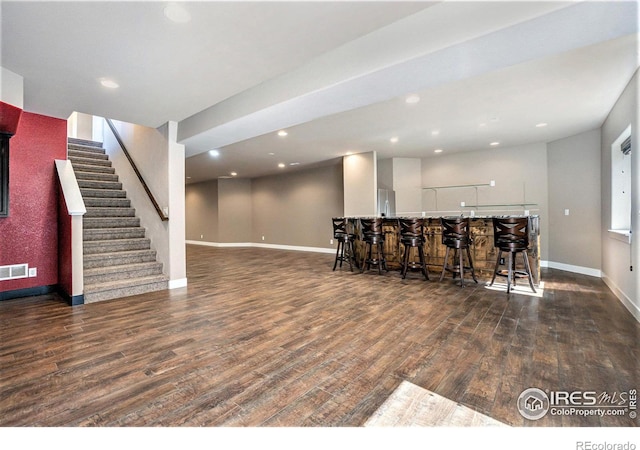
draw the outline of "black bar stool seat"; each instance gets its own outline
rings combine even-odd
[[[536,293],[527,252],[529,244],[529,217],[493,217],[494,239],[494,245],[498,250],[497,258],[493,276],[489,286],[493,286],[496,276],[503,276],[507,278],[507,294],[511,289],[511,284],[516,285],[516,280],[520,277],[527,278],[532,291]],[[500,262],[503,252],[507,252],[509,255],[506,270],[500,270]],[[522,254],[523,260],[524,270],[516,270],[516,258],[517,254]]]
[[[339,262],[341,268],[344,261],[349,261],[350,270],[353,271],[353,266],[352,262],[355,257],[354,245],[355,237],[355,233],[351,232],[350,233],[348,219],[343,217],[332,218],[334,238],[337,242],[337,246],[335,259],[333,268],[334,272]]]
[[[474,282],[478,283],[476,277],[470,250],[472,242],[469,232],[469,218],[457,217],[441,217],[442,233],[442,244],[446,246],[446,251],[440,281],[442,281],[446,271],[452,272],[454,280],[458,273],[461,279],[461,286],[464,287],[464,270],[470,271]],[[452,248],[454,250],[453,263],[449,265],[449,253]],[[464,264],[464,255],[466,254],[468,266]]]
[[[429,277],[424,254],[424,246],[425,242],[424,233],[424,223],[423,219],[415,218],[399,218],[400,232],[400,241],[404,248],[404,252],[402,262],[402,278],[405,279],[408,269],[420,269],[426,280],[429,280]],[[409,259],[412,248],[416,248],[418,253],[418,261],[413,261]]]
[[[380,275],[383,269],[388,272],[384,250],[385,237],[382,228],[383,222],[383,218],[360,218],[363,242],[365,243],[365,249],[361,268],[361,272],[368,270],[373,266],[377,266]]]

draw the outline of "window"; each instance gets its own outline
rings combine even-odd
[[[9,141],[10,135],[0,133],[0,217],[8,217],[9,211]]]
[[[612,187],[611,196],[611,230],[628,235],[631,228],[631,162],[632,153],[631,142],[631,125],[625,130],[612,145],[611,152]]]

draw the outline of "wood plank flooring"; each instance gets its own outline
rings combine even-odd
[[[416,272],[403,281],[397,270],[379,275],[376,270],[362,274],[344,269],[332,272],[333,255],[265,249],[210,248],[187,245],[188,287],[69,308],[56,294],[0,302],[0,426],[250,426],[273,427],[362,426],[404,380],[511,426],[638,426],[637,420],[624,417],[573,417],[547,416],[537,421],[526,420],[517,412],[516,401],[523,389],[622,391],[639,388],[639,324],[599,279],[555,270],[543,270],[544,296],[539,298],[484,289],[482,282],[461,289],[450,277],[439,283],[436,273],[427,282]]]

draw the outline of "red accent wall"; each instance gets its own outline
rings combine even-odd
[[[22,113],[22,109],[12,105],[0,101],[0,133],[4,133],[12,135],[16,133],[17,127]]]
[[[67,122],[63,120],[23,111],[15,135],[10,139],[9,190],[9,217],[0,219],[0,265],[27,263],[30,268],[37,267],[37,277],[0,281],[0,292],[44,286],[54,285],[58,282],[58,184],[54,159],[67,159]]]

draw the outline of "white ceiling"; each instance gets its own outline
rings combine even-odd
[[[77,111],[155,127],[171,120],[178,122],[179,141],[186,145],[188,183],[239,173],[238,177],[252,177],[307,167],[343,156],[347,152],[377,151],[379,158],[436,156],[432,150],[440,148],[447,152],[483,150],[496,140],[502,147],[549,141],[599,127],[638,66],[638,6],[635,1],[605,2],[318,2],[183,2],[193,19],[184,25],[168,21],[161,13],[167,2],[27,2],[1,0],[1,66],[24,77],[24,110],[64,118]],[[97,81],[108,76],[121,84],[118,90],[104,89]],[[406,104],[404,98],[411,93],[420,95],[418,104]],[[280,128],[289,131],[284,139],[275,134]],[[206,151],[215,148],[221,152],[215,159]],[[397,135],[397,144],[388,140]]]

